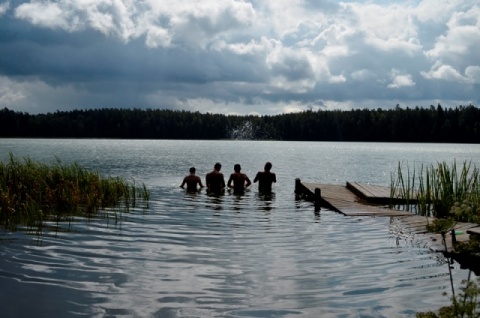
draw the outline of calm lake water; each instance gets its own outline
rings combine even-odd
[[[89,219],[79,217],[70,223],[38,236],[33,233],[0,231],[0,287],[1,317],[328,317],[414,317],[417,311],[435,310],[450,302],[442,293],[450,291],[447,265],[443,256],[425,248],[423,242],[402,233],[391,225],[388,217],[346,217],[326,209],[315,215],[312,203],[294,200],[294,180],[298,177],[305,181],[344,184],[349,180],[388,186],[399,161],[411,164],[472,161],[476,166],[480,166],[480,145],[364,143],[329,143],[240,141],[65,140],[0,139],[0,160],[6,161],[10,152],[17,156],[48,162],[59,160],[66,164],[74,162],[105,175],[133,178],[146,184],[153,194],[150,209],[123,213],[117,222],[108,212]],[[195,166],[202,179],[218,160],[228,178],[235,163],[240,163],[243,171],[252,179],[267,161],[271,161],[278,180],[272,197],[260,197],[255,186],[242,197],[230,194],[217,198],[208,196],[203,192],[196,195],[185,194],[178,186],[190,167]],[[456,286],[469,274],[455,263],[453,271]]]

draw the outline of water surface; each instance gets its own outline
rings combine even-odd
[[[434,310],[450,301],[442,293],[449,290],[448,268],[442,255],[428,250],[422,241],[400,232],[387,217],[348,217],[326,210],[316,214],[311,203],[295,200],[293,192],[295,177],[307,181],[340,184],[351,181],[388,185],[399,161],[428,164],[440,161],[471,161],[478,165],[480,161],[480,147],[476,145],[360,143],[318,143],[296,142],[229,141],[59,140],[0,139],[0,160],[7,160],[9,152],[45,162],[75,162],[106,175],[116,175],[144,182],[152,192],[151,207],[145,211],[140,209],[115,217],[110,213],[102,213],[94,218],[77,218],[68,224],[55,224],[40,236],[28,231],[0,232],[0,298],[2,302],[2,317],[74,317],[78,316],[101,317],[414,317],[416,311]],[[278,180],[272,196],[260,196],[255,186],[243,196],[228,194],[214,198],[203,192],[195,195],[185,194],[178,186],[192,165],[203,179],[217,161],[222,162],[225,175],[233,172],[233,165],[238,162],[251,180],[266,161],[271,161]],[[454,277],[456,286],[468,273],[454,265]]]

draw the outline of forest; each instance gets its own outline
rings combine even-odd
[[[276,140],[295,141],[347,141],[384,142],[413,142],[480,143],[480,109],[472,105],[444,109],[440,104],[436,106],[408,108],[397,107],[390,109],[322,110],[266,116],[251,116],[229,115],[162,109],[128,109],[110,108],[64,111],[42,114],[33,114],[18,112],[4,108],[0,110],[0,137],[45,138],[107,138],[130,139],[201,139],[205,140],[228,139]]]

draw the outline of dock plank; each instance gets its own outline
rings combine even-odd
[[[467,230],[467,233],[470,234],[476,235],[480,235],[480,228],[478,225],[475,227],[473,227]]]
[[[406,199],[403,198],[399,195],[395,195],[392,199],[391,194],[391,188],[389,187],[382,186],[365,183],[351,182],[347,182],[346,187],[361,199],[373,204],[389,204],[393,203],[398,204],[406,203]],[[414,198],[410,198],[409,201],[414,203],[415,199]]]
[[[315,183],[309,183],[303,182],[301,183],[313,193],[314,193],[316,188],[320,188],[322,199],[327,202],[336,211],[349,216],[394,216],[411,215],[411,212],[401,211],[383,208],[376,206],[362,204],[357,195],[356,195],[345,186]]]
[[[390,197],[390,189],[388,188],[376,185],[369,184],[365,184],[354,182],[349,182],[351,186],[356,187],[356,188],[364,193],[366,197],[378,198],[382,198],[389,199]]]

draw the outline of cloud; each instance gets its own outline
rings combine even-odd
[[[439,35],[437,41],[432,49],[428,50],[426,53],[431,59],[439,59],[460,63],[465,57],[469,61],[479,63],[478,58],[478,51],[480,48],[480,6],[475,6],[464,12],[454,12],[452,16],[446,21],[447,31],[443,34]]]
[[[351,12],[355,18],[359,33],[364,37],[365,43],[381,51],[387,52],[398,51],[411,56],[423,48],[418,39],[418,32],[415,23],[413,23],[414,17],[414,13],[411,8],[406,5],[396,4],[382,5],[371,3],[352,3],[344,5],[347,12]]]
[[[39,112],[76,108],[109,107],[167,108],[242,114],[271,114],[311,109],[370,107],[393,107],[397,104],[406,105],[436,104],[438,100],[447,107],[470,102],[478,105],[480,74],[480,6],[473,0],[373,1],[353,1],[203,0],[193,2],[185,0],[56,0],[12,0],[0,4],[0,100],[1,106],[24,111]]]
[[[480,66],[468,66],[465,70],[465,74],[468,79],[467,81],[472,83],[479,84],[480,84]]]
[[[10,3],[8,2],[3,2],[5,3],[0,3],[0,16],[1,16],[6,13],[10,6]]]
[[[480,84],[480,66],[468,66],[465,70],[464,75],[459,71],[455,69],[450,65],[442,65],[438,64],[428,72],[422,72],[423,76],[428,79],[432,79],[448,81],[453,82],[462,82],[466,84]]]
[[[392,83],[388,85],[389,88],[393,88],[410,87],[415,85],[415,83],[412,79],[412,78],[411,74],[405,74],[396,69],[392,69],[391,73]]]

